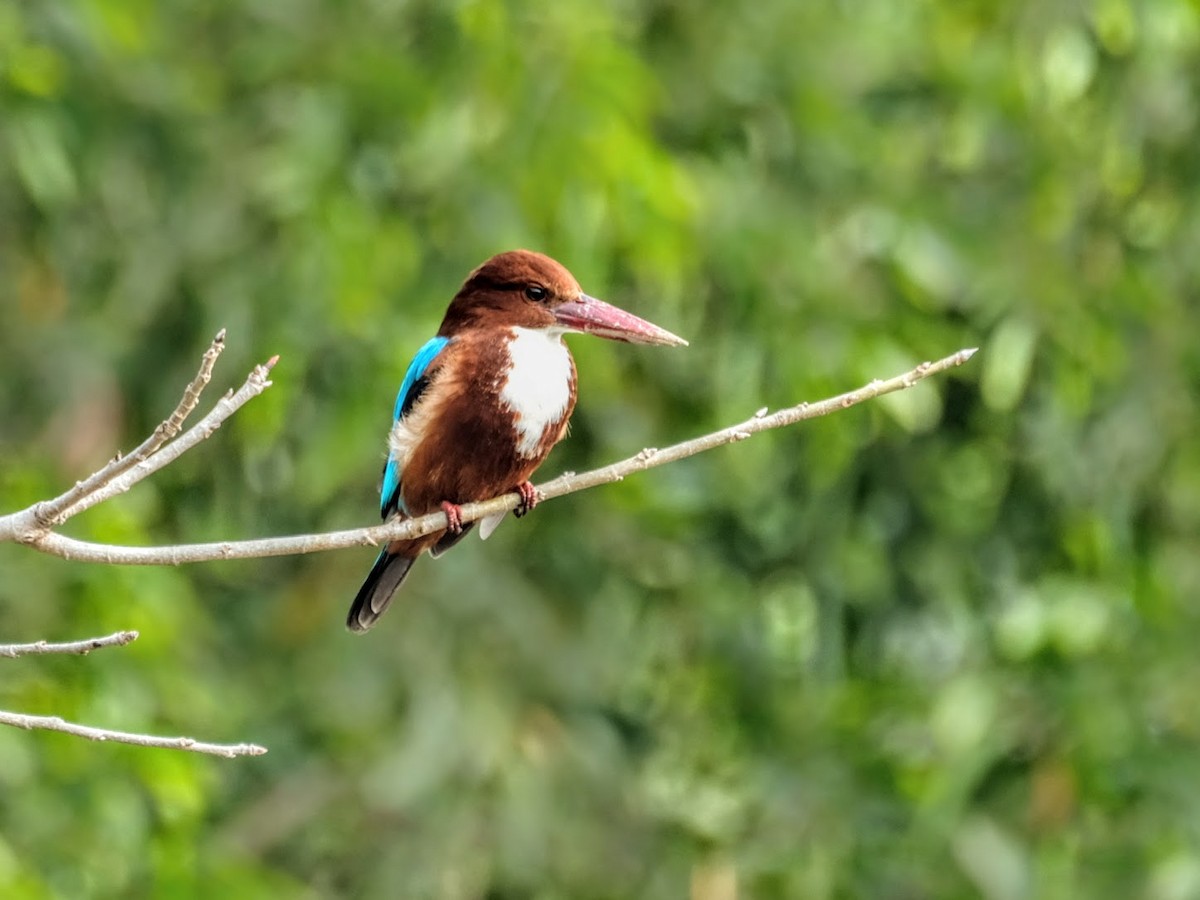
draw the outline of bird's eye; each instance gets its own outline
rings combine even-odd
[[[547,299],[549,293],[546,288],[540,286],[532,285],[525,288],[525,294],[528,299],[537,302],[541,302]]]

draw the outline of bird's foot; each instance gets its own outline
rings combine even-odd
[[[536,489],[530,481],[524,481],[517,486],[515,490],[520,496],[520,502],[514,510],[514,515],[519,518],[523,516],[533,509],[539,501]]]
[[[454,534],[460,534],[463,530],[463,525],[461,517],[461,507],[447,501],[441,502],[441,508],[448,520],[448,530]]]

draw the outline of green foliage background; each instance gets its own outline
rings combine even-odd
[[[0,640],[68,639],[136,627],[137,644],[84,658],[3,661],[0,706],[118,728],[268,744],[267,757],[229,761],[0,731],[0,892],[6,897],[957,897],[1200,897],[1200,314],[1200,7],[1186,0],[761,2],[755,4],[562,0],[556,3],[74,0],[0,6],[0,502],[8,510],[54,494],[142,436],[170,410],[218,327],[230,332],[210,401],[268,355],[281,353],[272,389],[176,466],[71,523],[69,532],[102,542],[163,543],[326,530],[370,523],[394,388],[468,269],[495,251],[526,245],[560,257],[589,290],[693,339],[684,352],[574,339],[582,392],[572,434],[542,471],[580,470],[737,421],[757,409],[819,398],[969,345],[983,348],[969,367],[910,392],[553,503],[416,571],[400,604],[364,639],[343,631],[344,611],[373,557],[368,550],[173,569],[103,568],[0,546]]]

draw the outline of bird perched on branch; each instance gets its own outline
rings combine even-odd
[[[396,400],[381,491],[381,516],[416,517],[442,509],[449,527],[418,538],[394,541],[385,546],[349,609],[348,629],[364,633],[382,615],[419,555],[428,550],[435,558],[458,542],[475,524],[461,522],[461,504],[486,500],[510,491],[520,494],[519,517],[534,507],[538,498],[529,478],[564,434],[576,401],[576,369],[562,336],[574,331],[626,342],[682,346],[688,342],[655,325],[583,293],[576,279],[559,262],[539,253],[519,249],[492,257],[472,272],[450,304],[437,335],[420,348],[405,374]],[[505,516],[503,512],[480,519],[480,536],[486,539]]]

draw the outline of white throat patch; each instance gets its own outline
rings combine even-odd
[[[513,338],[508,344],[511,366],[500,392],[501,401],[516,414],[517,452],[527,459],[536,456],[547,427],[560,421],[570,401],[571,360],[560,331],[513,327],[511,331]]]

